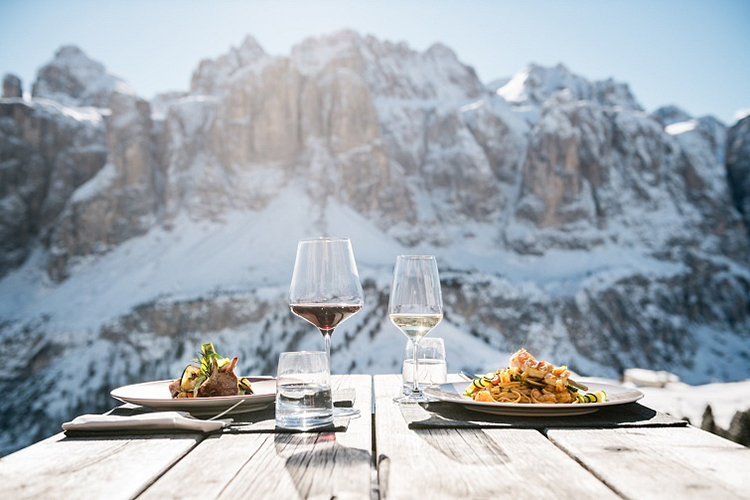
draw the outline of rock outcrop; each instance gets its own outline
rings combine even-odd
[[[3,115],[8,118],[2,138],[12,146],[3,149],[1,156],[11,163],[5,170],[15,172],[12,182],[4,183],[15,210],[4,210],[0,215],[9,222],[0,227],[10,235],[2,241],[9,250],[2,255],[8,263],[0,268],[0,274],[23,262],[35,237],[42,234],[42,244],[49,249],[47,268],[49,277],[56,282],[66,278],[71,259],[104,252],[121,242],[143,233],[154,224],[159,207],[163,177],[155,157],[155,134],[149,103],[139,98],[124,81],[108,73],[102,64],[91,59],[77,47],[67,46],[60,49],[53,60],[41,68],[32,89],[33,102],[3,102]]]
[[[26,102],[15,99],[0,100],[0,201],[0,277],[24,262],[37,240],[47,244],[65,206],[75,191],[95,175],[104,166],[108,153],[105,141],[105,132],[101,116],[94,112],[73,112],[53,102]]]
[[[750,116],[746,116],[730,128],[727,133],[726,144],[726,157],[727,177],[729,181],[730,190],[734,206],[742,215],[747,231],[750,238]]]
[[[23,93],[22,84],[21,79],[15,75],[11,74],[6,74],[3,79],[3,85],[2,98],[21,98]]]

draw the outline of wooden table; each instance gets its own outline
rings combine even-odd
[[[111,500],[137,497],[145,499],[185,498],[205,500],[216,498],[238,499],[272,498],[276,500],[291,498],[370,498],[375,474],[372,457],[372,377],[368,375],[333,376],[333,389],[354,388],[357,392],[354,406],[362,412],[362,417],[351,420],[346,432],[293,434],[256,433],[236,434],[179,434],[134,438],[68,438],[59,434],[0,459],[0,500],[43,498],[89,499],[104,498]]]
[[[392,499],[427,498],[431,499],[452,498],[572,499],[593,498],[665,499],[750,498],[750,449],[693,427],[594,429],[546,429],[542,432],[528,429],[409,429],[392,399],[401,392],[401,378],[397,375],[379,375],[374,377],[376,454],[378,462],[378,481],[381,497]],[[460,381],[454,375],[449,381]]]
[[[750,449],[695,428],[579,429],[432,429],[409,430],[392,398],[401,392],[400,375],[369,375],[333,376],[334,388],[355,388],[357,395],[355,405],[364,415],[351,421],[346,432],[297,434],[178,434],[142,437],[92,438],[68,438],[60,434],[0,459],[0,499],[47,498],[251,498],[355,498],[359,499],[464,498],[700,498],[750,498]],[[374,413],[372,403],[373,386],[375,398]]]

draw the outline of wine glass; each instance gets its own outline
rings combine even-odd
[[[331,336],[335,328],[362,308],[363,304],[363,293],[350,240],[346,238],[316,238],[299,240],[295,264],[289,292],[289,304],[292,312],[317,327],[325,340],[326,355],[330,371]],[[359,414],[358,410],[343,408],[334,408],[337,416]]]
[[[418,343],[443,319],[443,305],[437,265],[435,256],[427,255],[400,255],[396,259],[389,302],[389,318],[394,325],[401,330],[414,345],[413,353],[414,371],[418,374]],[[435,398],[424,395],[419,387],[418,377],[413,378],[411,393],[394,399],[394,401],[411,403],[424,402],[435,402]]]

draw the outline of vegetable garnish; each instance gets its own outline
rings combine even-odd
[[[170,384],[169,388],[173,398],[183,398],[240,395],[253,394],[252,386],[247,378],[239,378],[233,373],[238,360],[237,356],[231,359],[225,358],[217,353],[212,343],[202,344],[198,359],[194,359],[183,371],[182,376]]]

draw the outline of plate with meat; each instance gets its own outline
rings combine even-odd
[[[213,416],[236,405],[228,414],[244,413],[265,409],[275,401],[276,381],[273,377],[256,376],[252,377],[238,377],[234,372],[238,358],[224,358],[215,351],[213,344],[208,343],[202,346],[199,358],[195,360],[184,369],[182,375],[177,379],[148,382],[120,387],[111,391],[110,396],[120,401],[165,411],[185,411],[195,416]]]

